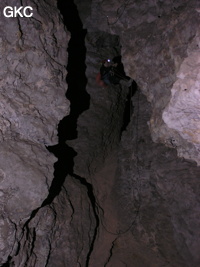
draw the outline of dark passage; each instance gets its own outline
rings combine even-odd
[[[66,140],[77,139],[77,120],[81,113],[89,108],[90,97],[86,90],[87,79],[85,75],[86,66],[85,61],[86,54],[85,41],[86,30],[83,29],[83,26],[79,16],[77,8],[73,1],[74,0],[58,0],[58,7],[63,17],[64,23],[71,36],[68,46],[68,63],[67,68],[68,74],[66,79],[68,86],[66,96],[70,101],[70,114],[60,121],[58,128],[58,133],[59,143],[55,146],[48,147],[48,150],[54,154],[59,159],[55,165],[55,171],[54,173],[55,177],[50,188],[49,194],[48,198],[44,201],[43,205],[50,204],[59,193],[63,184],[67,174],[73,175],[73,159],[76,155],[76,153],[72,148],[65,144]]]
[[[68,49],[68,64],[67,69],[68,73],[67,77],[68,89],[66,96],[71,102],[71,106],[70,115],[66,117],[60,122],[59,127],[59,141],[63,142],[67,140],[75,139],[77,137],[76,126],[77,119],[81,113],[89,108],[89,103],[90,99],[89,95],[85,90],[87,82],[87,79],[85,75],[86,66],[85,63],[86,52],[85,43],[85,36],[87,31],[83,29],[82,23],[79,17],[78,11],[76,6],[73,2],[73,0],[58,0],[58,7],[62,15],[63,15],[64,23],[71,34],[71,38],[69,42]],[[68,124],[71,127],[67,127]]]
[[[54,199],[60,192],[65,179],[68,174],[72,176],[86,186],[93,210],[97,223],[96,229],[98,226],[98,217],[95,208],[95,200],[92,186],[83,178],[79,177],[73,173],[74,159],[77,153],[72,148],[65,144],[66,140],[77,139],[77,119],[83,111],[89,108],[90,98],[86,90],[87,79],[85,75],[86,66],[85,63],[86,50],[85,45],[85,38],[86,32],[83,28],[76,6],[72,0],[58,0],[58,7],[63,17],[64,23],[71,34],[71,38],[68,47],[68,64],[67,68],[68,74],[66,80],[68,84],[68,90],[66,96],[71,101],[70,111],[70,115],[66,117],[59,123],[58,130],[58,137],[59,141],[57,145],[47,147],[48,150],[55,155],[58,159],[54,166],[54,178],[50,187],[48,197],[43,201],[42,206],[32,211],[30,218],[25,223],[22,230],[22,235],[18,243],[18,248],[15,257],[19,253],[21,246],[20,241],[26,233],[26,240],[31,240],[31,248],[29,257],[27,259],[27,265],[34,248],[35,238],[33,237],[29,228],[29,224],[36,215],[40,209],[40,208],[51,204]],[[12,256],[9,256],[6,263],[1,266],[10,266],[12,260]],[[94,241],[91,244],[91,248],[88,253],[87,260],[88,262],[90,255]],[[96,231],[93,235],[95,240]]]
[[[133,80],[131,85],[129,87],[129,91],[126,100],[124,112],[123,117],[123,124],[121,128],[121,133],[125,130],[128,125],[130,121],[131,116],[133,111],[132,103],[131,99],[136,92],[137,90],[137,83]],[[118,67],[114,68],[114,76],[116,76],[116,79],[120,81],[121,80],[129,81],[131,79],[130,77],[126,75],[122,61],[122,57],[120,56],[115,56],[112,61],[118,65],[116,66]]]
[[[96,209],[96,203],[92,185],[87,182],[86,179],[75,174],[73,170],[74,164],[74,158],[77,153],[65,143],[68,140],[77,139],[77,120],[81,113],[89,108],[90,102],[90,97],[86,90],[87,79],[85,74],[86,68],[85,62],[86,54],[85,40],[86,30],[83,29],[82,23],[79,17],[78,11],[76,6],[72,0],[58,0],[58,7],[63,17],[64,23],[71,34],[71,38],[68,47],[68,64],[67,69],[68,73],[67,77],[68,89],[66,96],[70,101],[71,104],[70,109],[70,115],[66,117],[59,123],[58,130],[58,134],[59,142],[57,146],[48,147],[48,150],[54,154],[59,159],[55,165],[54,179],[51,185],[48,196],[41,206],[49,205],[60,192],[65,179],[68,174],[72,176],[87,188],[88,197],[90,200],[94,215],[96,219],[96,225],[93,238],[91,242],[86,261],[86,266],[88,266],[91,253],[92,253],[94,242],[96,238],[99,221]]]
[[[138,88],[137,87],[137,83],[133,80],[132,84],[129,89],[129,92],[127,96],[124,112],[123,117],[123,124],[121,129],[121,133],[126,130],[127,127],[130,121],[130,119],[134,110],[134,107],[132,105],[132,98],[133,96],[136,92]]]

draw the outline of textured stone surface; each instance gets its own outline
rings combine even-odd
[[[121,199],[118,211],[120,215],[120,219],[121,225],[130,225],[134,223],[130,231],[139,244],[155,252],[165,261],[166,266],[198,266],[200,261],[198,251],[200,241],[198,237],[200,222],[198,218],[199,208],[199,199],[198,195],[199,189],[199,167],[194,163],[177,158],[175,150],[165,148],[164,145],[159,145],[152,142],[147,124],[150,108],[143,96],[140,96],[138,110],[136,110],[136,117],[132,124],[136,126],[129,133],[124,135],[120,157],[122,162],[123,154],[129,155],[129,165],[119,164],[121,171],[116,183],[115,183],[117,195],[115,199]],[[132,149],[130,147],[130,142],[133,142]],[[133,99],[137,104],[138,99]],[[161,266],[159,264],[154,266]]]
[[[23,247],[17,256],[13,258],[15,266],[56,266],[60,267],[65,266],[85,266],[89,249],[94,231],[93,225],[95,220],[91,213],[91,206],[85,186],[73,178],[68,176],[62,188],[62,190],[58,197],[57,196],[51,205],[41,208],[29,224],[21,241],[20,242]]]
[[[78,120],[78,140],[66,142],[74,147],[73,148],[79,153],[75,159],[75,165],[74,172],[82,177],[88,177],[99,169],[104,162],[105,159],[114,148],[118,145],[120,139],[122,124],[123,126],[123,116],[128,92],[128,88],[124,87],[114,86],[101,87],[97,85],[95,78],[99,70],[103,58],[112,58],[120,54],[120,50],[119,39],[115,36],[101,32],[93,32],[92,34],[88,33],[86,40],[87,53],[86,58],[86,62],[87,68],[86,73],[88,81],[86,89],[90,96],[90,108],[81,115]]]
[[[90,96],[90,108],[80,115],[77,122],[77,138],[66,142],[77,154],[73,162],[72,149],[60,144],[57,152],[58,162],[54,166],[54,179],[52,185],[54,157],[46,150],[45,146],[52,146],[58,142],[56,135],[57,123],[70,111],[65,96],[66,87],[65,80],[66,51],[68,38],[58,14],[55,1],[32,2],[37,11],[32,19],[13,19],[9,25],[2,16],[1,71],[0,112],[1,116],[0,191],[1,210],[0,227],[0,265],[27,266],[52,266],[129,267],[199,267],[200,228],[199,211],[200,201],[199,194],[200,186],[199,179],[200,169],[193,160],[199,163],[199,109],[198,105],[199,89],[199,10],[197,1],[123,1],[75,0],[87,32],[86,39],[87,91]],[[140,90],[133,96],[132,101],[127,100],[128,90],[125,86],[98,87],[94,79],[104,58],[111,58],[121,53],[126,73],[137,81]],[[124,122],[130,120],[129,126],[124,128]],[[27,0],[22,4],[31,4]],[[71,121],[74,127],[77,121]],[[124,113],[129,106],[129,113]],[[70,124],[65,129],[70,131]],[[53,197],[53,189],[57,190]],[[70,102],[80,104],[76,101]]]
[[[200,222],[198,218],[199,210],[199,178],[200,170],[194,162],[182,158],[191,159],[199,162],[199,147],[198,122],[199,118],[198,101],[198,82],[199,22],[198,3],[194,1],[172,3],[168,1],[92,1],[88,13],[82,12],[90,2],[76,1],[85,26],[91,36],[99,31],[108,33],[107,38],[111,35],[118,35],[121,46],[121,53],[126,73],[136,80],[142,93],[135,95],[133,99],[133,109],[134,113],[127,129],[122,135],[122,139],[114,147],[110,146],[109,154],[105,154],[103,164],[98,161],[102,154],[104,144],[100,137],[99,132],[105,130],[106,106],[108,102],[107,92],[98,89],[93,92],[93,84],[89,81],[87,89],[91,95],[91,103],[100,100],[100,105],[91,105],[89,110],[80,116],[78,123],[79,133],[76,145],[72,144],[79,153],[75,161],[75,170],[80,174],[86,175],[87,179],[92,182],[94,190],[100,223],[90,259],[89,266],[170,266],[199,266],[200,262],[198,249],[200,244],[199,236]],[[110,54],[109,46],[104,48],[100,38],[95,44],[101,48],[92,54],[88,48],[89,63],[87,76],[91,75],[90,67],[100,55],[102,58]],[[112,118],[117,118],[115,113],[110,107],[109,111]],[[84,160],[89,158],[94,158],[91,165]],[[92,148],[93,141],[100,146],[95,147],[95,152]],[[115,92],[109,91],[111,100]],[[98,164],[98,169],[89,168]],[[101,117],[98,110],[101,105]],[[112,140],[115,135],[113,130]]]
[[[94,231],[94,227],[96,223],[94,217],[90,200],[88,196],[88,192],[86,187],[72,177],[68,176],[65,183],[63,192],[56,201],[54,205],[57,205],[57,211],[55,231],[56,233],[56,240],[52,238],[52,243],[54,246],[51,253],[48,266],[86,266],[87,259],[91,244],[93,239]]]
[[[67,87],[65,81],[66,72],[65,68],[67,57],[66,49],[68,38],[63,26],[60,22],[58,11],[55,9],[56,1],[51,1],[48,4],[44,1],[23,1],[23,5],[31,5],[34,10],[34,16],[31,18],[5,18],[2,14],[0,21],[1,30],[0,45],[0,118],[0,198],[1,219],[0,228],[0,264],[6,262],[8,256],[13,256],[20,251],[17,243],[21,240],[26,228],[25,226],[33,210],[39,208],[44,200],[48,195],[48,190],[53,178],[53,165],[56,159],[53,155],[49,153],[46,147],[57,143],[57,126],[59,122],[69,111],[69,104],[65,98],[65,94]],[[2,1],[0,4],[0,10],[9,5],[15,5],[17,1]],[[31,252],[24,251],[24,259]],[[15,265],[16,266],[24,266],[23,261]],[[34,266],[33,263],[28,266]]]
[[[200,75],[199,70],[199,52],[192,52],[183,62],[177,75],[178,78],[174,84],[172,90],[172,96],[170,101],[168,105],[165,109],[163,113],[163,119],[164,121],[170,129],[172,141],[177,148],[180,155],[181,156],[187,155],[187,158],[191,158],[196,160],[199,164],[200,144],[200,108],[199,103],[200,95],[200,91],[199,87],[200,83],[199,79]],[[182,143],[180,143],[179,139],[173,138],[173,132],[180,134]],[[168,139],[170,139],[170,135],[168,135]],[[187,140],[187,142],[183,141]]]
[[[151,108],[145,97],[140,92],[140,95],[136,94],[133,99],[134,115],[125,133],[124,131],[119,147],[114,149],[106,158],[103,165],[88,177],[94,188],[97,208],[100,222],[92,253],[90,257],[89,266],[142,266],[199,266],[200,261],[198,250],[200,244],[199,235],[200,224],[199,217],[199,176],[200,170],[195,163],[178,158],[175,150],[153,142],[147,125],[151,112]],[[90,149],[86,149],[85,153],[90,153]],[[81,116],[80,121],[85,116]]]
[[[168,111],[167,107],[170,103],[172,95],[177,91],[177,95],[180,90],[177,86],[178,82],[183,81],[183,75],[187,80],[187,84],[189,88],[191,95],[195,96],[198,86],[198,78],[195,73],[197,68],[197,64],[190,65],[194,53],[199,53],[199,3],[196,1],[177,1],[172,3],[168,1],[102,1],[93,0],[91,4],[91,13],[85,18],[86,12],[83,16],[85,27],[95,32],[95,27],[102,31],[118,35],[122,46],[122,57],[126,72],[130,76],[135,79],[144,94],[151,103],[153,108],[150,123],[152,137],[154,141],[163,143],[178,150],[178,154],[188,159],[193,159],[199,164],[200,160],[199,147],[198,127],[190,124],[190,131],[195,132],[190,139],[188,132],[184,125],[189,125],[183,111],[188,109],[188,94],[182,94],[180,102],[182,110],[174,110],[177,114],[177,119],[183,124],[175,126],[165,120]],[[194,114],[190,114],[190,119],[194,120],[196,124],[199,123],[199,112],[197,108]],[[190,74],[186,65],[190,66]],[[171,139],[177,144],[172,145]],[[80,3],[80,13],[83,8]],[[191,79],[193,84],[189,84]],[[86,1],[85,5],[89,4]],[[78,5],[80,1],[77,0]]]

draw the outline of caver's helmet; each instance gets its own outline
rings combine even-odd
[[[102,64],[105,64],[106,62],[110,63],[112,61],[109,59],[104,59],[102,62]]]

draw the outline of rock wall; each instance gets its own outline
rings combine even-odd
[[[57,125],[62,118],[69,113],[69,104],[65,97],[67,87],[65,82],[67,57],[66,49],[69,36],[65,30],[56,6],[56,1],[39,1],[23,1],[23,5],[31,5],[34,13],[33,18],[5,18],[2,14],[0,21],[1,26],[0,49],[1,64],[0,71],[0,141],[1,145],[0,154],[0,206],[1,210],[0,229],[0,265],[9,262],[11,258],[19,254],[21,249],[23,250],[22,240],[27,238],[28,224],[33,212],[41,207],[42,203],[48,196],[51,183],[54,177],[54,165],[56,158],[45,147],[57,144]],[[13,266],[25,266],[26,260],[31,252],[31,243],[29,239],[29,253],[24,249],[24,257]],[[16,1],[1,1],[0,10],[2,11],[5,6],[16,5]],[[31,235],[37,235],[33,227]],[[29,266],[35,266],[32,262]]]
[[[196,99],[198,99],[198,63],[199,41],[199,3],[196,1],[178,1],[174,2],[168,1],[91,1],[91,5],[87,2],[81,4],[80,1],[76,0],[86,28],[90,31],[95,31],[98,29],[119,36],[122,49],[122,57],[126,72],[130,77],[134,78],[144,94],[151,103],[153,109],[150,124],[151,134],[154,141],[163,143],[168,146],[176,148],[179,156],[195,160],[199,165],[199,129],[198,108],[192,109],[191,107],[197,106]],[[84,12],[87,5],[91,6],[87,9],[91,11]],[[190,121],[188,130],[188,121],[187,116]],[[175,106],[172,111],[171,106]]]
[[[79,129],[78,139],[70,144],[79,152],[75,160],[75,169],[78,174],[83,174],[93,185],[99,219],[99,225],[93,249],[88,266],[195,266],[199,266],[200,260],[198,255],[200,222],[198,218],[199,200],[198,194],[200,169],[196,165],[195,161],[199,164],[198,117],[198,80],[199,22],[198,3],[194,1],[172,3],[171,1],[89,1],[83,2],[76,0],[77,5],[85,27],[88,31],[88,37],[93,36],[95,49],[90,53],[91,43],[87,44],[88,50],[87,58],[88,66],[88,85],[87,89],[91,96],[91,105],[89,110],[79,117],[78,124]],[[119,88],[98,88],[91,82],[98,70],[99,58],[113,57],[109,46],[103,46],[101,37],[96,39],[97,33],[105,34],[107,41],[111,40],[111,35],[119,37],[119,45],[126,74],[134,78],[140,90],[134,96],[131,102],[133,114],[129,126],[112,148],[112,141],[103,160],[99,161],[103,155],[104,143],[99,132],[106,134],[106,122],[108,97],[115,101],[114,95]],[[109,114],[114,119],[118,117],[109,105]],[[115,138],[115,131],[119,133],[117,123],[114,128],[112,138]],[[92,149],[94,139],[96,146]],[[86,161],[89,157],[91,165]],[[121,104],[122,110],[125,104]]]
[[[198,61],[199,43],[199,9],[197,1],[117,1],[81,0],[68,1],[70,8],[78,8],[84,27],[87,31],[83,56],[80,63],[87,66],[86,71],[87,82],[86,91],[89,95],[89,105],[81,102],[85,100],[76,88],[77,72],[69,74],[75,77],[72,87],[71,115],[62,120],[69,112],[69,104],[65,97],[66,83],[67,45],[70,37],[64,26],[65,20],[61,20],[56,1],[23,1],[24,5],[32,5],[35,10],[33,18],[12,18],[8,24],[6,18],[1,17],[1,65],[0,138],[1,146],[0,177],[1,216],[0,231],[0,266],[60,267],[71,266],[109,267],[113,266],[162,267],[196,267],[200,266],[199,249],[200,244],[199,233],[200,229],[199,212],[199,177],[200,169],[195,162],[199,163]],[[126,74],[135,79],[139,88],[130,90],[124,85],[98,87],[95,80],[102,60],[107,57],[112,58],[121,54]],[[55,164],[56,159],[49,151],[53,152],[58,159]],[[73,134],[70,132],[73,125]]]
[[[87,68],[86,73],[88,81],[86,89],[90,96],[90,108],[79,116],[77,126],[78,136],[77,140],[70,141],[66,142],[73,147],[78,154],[75,158],[74,172],[82,177],[86,177],[88,178],[100,168],[101,168],[110,152],[118,146],[121,134],[121,130],[123,123],[123,117],[125,105],[128,93],[128,88],[124,87],[124,88],[116,86],[107,86],[101,87],[96,84],[96,76],[99,71],[100,65],[101,67],[102,58],[110,56],[111,58],[120,54],[120,49],[118,37],[101,32],[91,33],[93,34],[88,33],[86,39],[87,54],[86,55],[86,62]]]

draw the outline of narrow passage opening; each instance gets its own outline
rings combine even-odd
[[[65,0],[58,0],[58,7],[63,17],[64,24],[71,35],[71,38],[68,45],[68,63],[67,68],[68,74],[66,78],[66,81],[68,85],[66,96],[70,101],[70,114],[61,120],[58,126],[58,134],[59,142],[57,145],[46,148],[55,155],[58,159],[54,166],[55,170],[54,175],[54,179],[51,185],[48,198],[44,201],[43,205],[50,204],[59,193],[67,175],[69,174],[73,175],[73,159],[77,153],[65,143],[68,140],[77,139],[77,120],[81,113],[89,108],[90,101],[90,97],[86,90],[87,79],[85,73],[86,69],[85,60],[86,55],[85,40],[85,36],[87,32],[83,27],[82,23],[79,16],[77,8],[73,1],[74,0],[63,1]]]

